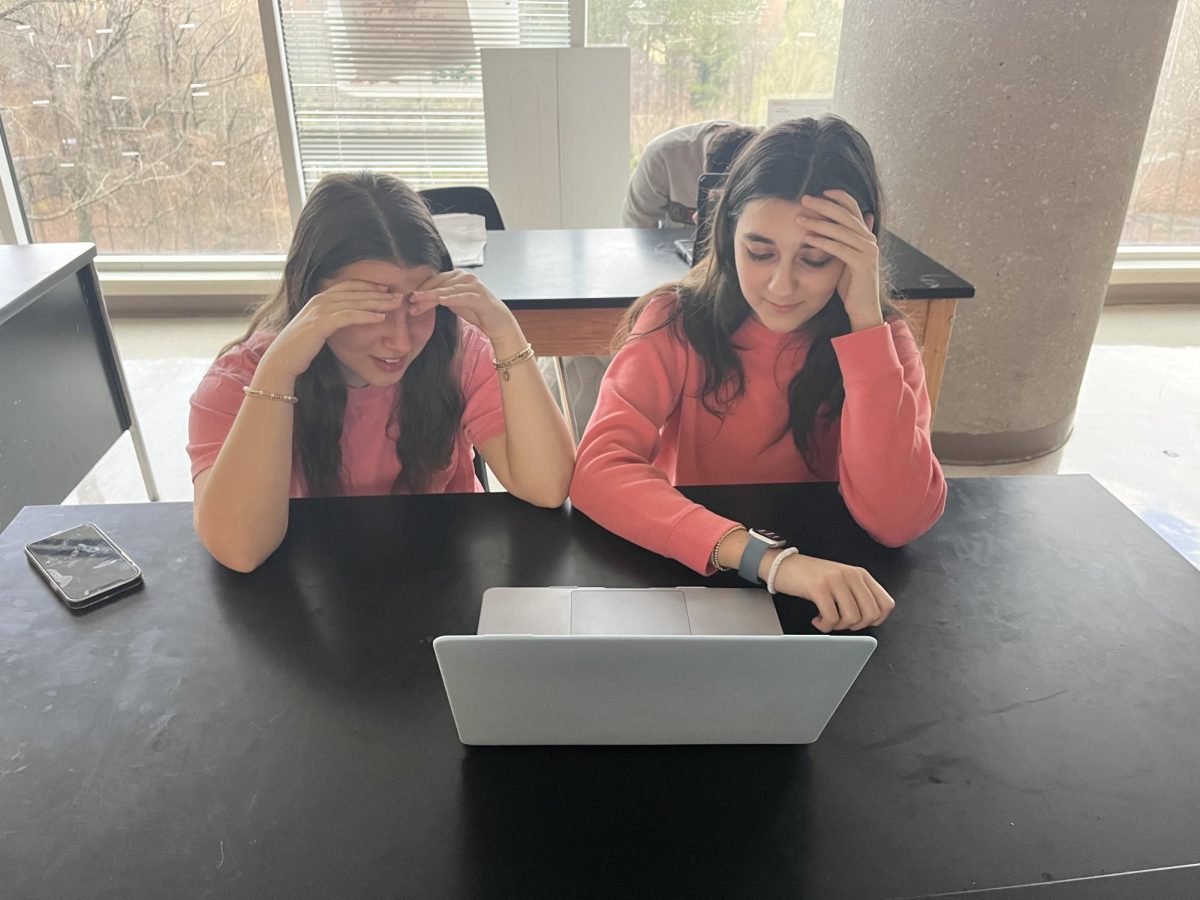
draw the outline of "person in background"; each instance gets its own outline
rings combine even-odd
[[[699,176],[707,172],[726,173],[739,150],[762,129],[723,120],[716,120],[681,126],[656,137],[645,148],[631,177],[622,211],[622,222],[625,227],[650,228],[692,224],[696,208]]]
[[[652,228],[694,224],[700,175],[709,172],[726,173],[739,150],[762,129],[722,120],[680,126],[655,138],[645,149],[630,180],[621,220],[625,227]],[[563,360],[571,408],[578,428],[582,429],[594,409],[600,382],[612,357],[605,356],[569,357]],[[542,374],[556,382],[557,374],[547,365]]]
[[[252,571],[281,544],[288,526],[290,497],[465,492],[481,491],[472,462],[476,450],[508,491],[526,502],[550,508],[564,503],[574,461],[574,441],[535,365],[533,352],[511,311],[475,276],[455,269],[423,199],[405,183],[385,174],[365,173],[327,175],[314,189],[299,216],[278,292],[260,307],[244,336],[221,352],[191,399],[189,452],[194,486],[195,531],[218,562],[237,571]]]
[[[839,117],[790,120],[765,131],[737,156],[712,217],[712,251],[679,282],[652,290],[635,303],[614,343],[619,349],[601,384],[598,403],[580,445],[570,499],[577,510],[635,544],[677,560],[703,575],[735,568],[746,581],[815,603],[820,632],[882,624],[896,604],[886,590],[864,569],[811,556],[755,524],[733,521],[686,498],[676,486],[835,481],[853,519],[876,540],[891,547],[905,544],[931,528],[943,512],[948,488],[930,440],[930,407],[919,349],[903,317],[890,303],[881,280],[878,241],[883,219],[883,199],[872,151],[861,134]]]

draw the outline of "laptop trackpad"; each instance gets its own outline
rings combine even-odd
[[[687,635],[691,633],[684,594],[677,590],[631,590],[608,589],[604,590],[574,590],[571,595],[571,635]]]

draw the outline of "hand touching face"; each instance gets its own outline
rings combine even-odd
[[[864,295],[868,293],[871,273],[867,251],[856,257],[856,248],[842,242],[853,229],[828,217],[835,207],[851,217],[851,211],[829,199],[804,197],[800,203],[769,197],[748,202],[738,219],[734,236],[736,269],[742,293],[756,318],[769,329],[780,333],[796,331],[822,310],[840,287],[861,287]],[[857,219],[862,232],[873,241],[868,219]],[[875,264],[875,306],[878,310],[877,260]],[[848,278],[848,268],[860,273]],[[866,242],[861,233],[855,232],[856,238]]]

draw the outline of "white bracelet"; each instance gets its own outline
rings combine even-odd
[[[769,571],[766,588],[771,595],[776,594],[775,587],[775,579],[780,566],[784,559],[791,556],[800,554],[798,548],[794,547],[787,547],[780,552],[773,561]]]

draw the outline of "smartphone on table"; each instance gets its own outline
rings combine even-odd
[[[142,570],[99,527],[91,523],[85,523],[27,544],[25,550],[31,565],[46,581],[62,602],[71,610],[81,610],[137,589],[142,585]]]

